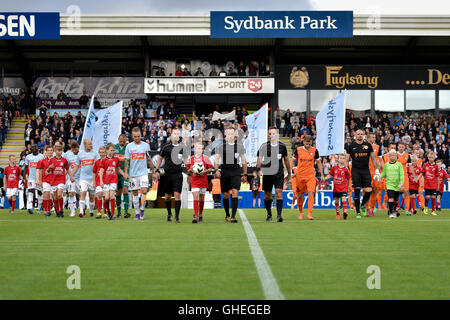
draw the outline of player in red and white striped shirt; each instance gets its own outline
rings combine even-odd
[[[428,162],[423,165],[422,170],[420,175],[424,177],[425,201],[424,210],[424,214],[428,214],[428,202],[431,197],[432,212],[430,213],[435,216],[437,215],[435,212],[435,207],[436,197],[438,186],[439,169],[435,161],[435,154],[432,150],[428,154]]]
[[[212,171],[212,164],[208,158],[203,153],[203,143],[196,143],[194,146],[194,155],[188,161],[186,167],[188,172],[191,176],[190,180],[191,188],[194,200],[194,212],[195,216],[192,223],[202,222],[203,220],[202,212],[203,212],[205,194],[208,187],[208,181],[207,174]],[[196,174],[193,170],[194,165],[198,163],[203,163],[204,171],[200,174]]]
[[[340,219],[339,209],[340,201],[342,201],[343,211],[343,219],[346,220],[347,218],[347,198],[349,186],[349,182],[351,175],[349,169],[345,165],[346,157],[343,153],[338,156],[338,165],[332,167],[330,171],[325,180],[327,180],[333,177],[333,196],[335,199],[336,219]]]
[[[109,220],[113,220],[115,211],[115,194],[117,189],[118,179],[118,171],[122,176],[124,173],[120,167],[120,160],[114,156],[115,152],[115,146],[113,143],[109,143],[106,147],[107,156],[101,161],[99,173],[100,185],[103,189],[104,203],[105,201],[104,207],[108,214]]]
[[[50,145],[46,145],[44,152],[44,156],[45,158],[39,161],[37,167],[37,184],[42,187],[43,191],[43,205],[46,217],[51,215],[52,199],[52,190],[51,186],[52,182],[52,173],[47,173],[47,169],[50,165],[51,158],[53,157],[53,147]]]
[[[95,193],[95,201],[97,209],[97,214],[96,218],[98,219],[102,218],[102,208],[103,210],[103,217],[107,217],[106,212],[106,207],[104,206],[103,195],[103,189],[100,182],[100,175],[99,175],[101,167],[102,162],[106,155],[106,149],[104,146],[100,146],[98,152],[100,159],[96,160],[93,167],[93,177]]]
[[[439,172],[438,182],[437,197],[437,210],[440,211],[441,209],[441,201],[444,190],[445,180],[449,178],[449,176],[446,170],[442,167],[443,163],[443,159],[437,159],[436,162],[438,166]]]
[[[20,167],[16,165],[16,157],[13,155],[9,155],[9,164],[4,170],[3,185],[3,189],[7,188],[6,189],[6,196],[9,202],[10,206],[10,214],[14,214],[16,203],[16,197],[18,193],[18,186],[19,182],[22,178],[21,171]]]

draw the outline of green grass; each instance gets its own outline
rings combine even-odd
[[[205,224],[191,225],[192,210],[182,210],[182,224],[165,223],[165,209],[151,209],[146,211],[146,221],[120,220],[112,221],[73,217],[60,218],[31,215],[19,210],[12,216],[6,210],[0,210],[0,299],[265,299],[242,223],[230,224],[223,222],[223,210],[205,210]],[[399,219],[388,220],[384,211],[378,211],[377,216],[356,220],[352,214],[347,221],[335,221],[333,210],[315,210],[316,221],[299,221],[295,210],[284,210],[285,223],[264,223],[265,210],[245,209],[247,216],[282,292],[287,299],[450,299],[450,210],[444,210],[436,217],[419,214],[409,217],[402,215]],[[81,290],[68,290],[66,286],[67,275],[66,270],[69,265],[78,265],[81,270]],[[366,286],[367,275],[366,270],[370,264],[381,267],[381,290],[369,290]]]

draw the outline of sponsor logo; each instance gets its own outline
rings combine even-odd
[[[37,168],[37,162],[33,162],[31,163],[30,164],[30,168]]]
[[[325,66],[326,72],[326,79],[325,85],[334,87],[340,89],[342,89],[348,86],[365,86],[372,89],[377,88],[378,84],[379,76],[368,76],[360,74],[356,74],[352,75],[347,72],[339,75],[341,70],[344,66]]]
[[[262,89],[263,85],[262,79],[248,79],[248,89],[254,92],[260,91]]]
[[[131,159],[134,160],[138,160],[145,159],[145,153],[132,153]]]
[[[93,159],[90,159],[86,160],[82,160],[81,163],[82,166],[90,166],[94,165],[94,161]]]
[[[303,88],[309,84],[309,75],[307,70],[305,67],[301,67],[300,71],[299,69],[298,71],[297,67],[293,67],[291,72],[290,75],[290,83],[296,88]]]

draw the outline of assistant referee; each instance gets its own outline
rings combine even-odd
[[[380,175],[374,151],[371,144],[364,140],[364,130],[358,129],[355,134],[355,141],[346,146],[346,150],[347,154],[346,158],[347,162],[347,167],[350,158],[352,162],[351,178],[352,176],[352,185],[354,189],[354,201],[357,215],[356,218],[361,218],[361,210],[365,216],[366,214],[366,209],[365,205],[370,198],[372,190],[371,180],[372,180],[369,165],[370,157],[375,168],[375,173],[374,178],[379,181],[380,179]],[[365,193],[360,204],[360,197],[361,187]]]

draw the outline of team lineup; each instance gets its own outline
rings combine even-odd
[[[32,153],[25,158],[25,174],[23,178],[14,155],[9,155],[9,163],[4,172],[4,190],[11,207],[9,212],[14,214],[17,198],[19,180],[25,179],[27,188],[27,209],[30,215],[43,209],[45,216],[51,216],[53,208],[57,217],[64,217],[64,197],[67,196],[71,216],[77,215],[83,217],[87,215],[113,220],[118,217],[130,218],[130,201],[135,215],[134,220],[144,220],[147,193],[150,187],[149,168],[152,175],[153,185],[164,176],[163,191],[167,213],[167,222],[173,221],[172,208],[172,195],[174,199],[175,222],[180,223],[181,198],[184,168],[188,175],[193,197],[193,223],[203,222],[203,212],[208,185],[208,174],[220,180],[220,185],[213,185],[223,196],[223,208],[225,212],[225,221],[237,224],[238,194],[242,183],[247,182],[247,165],[244,146],[238,142],[238,135],[233,126],[224,130],[225,135],[224,142],[216,147],[214,161],[210,160],[202,142],[195,142],[192,149],[180,142],[180,130],[176,128],[171,133],[169,142],[161,148],[155,165],[151,159],[149,145],[142,140],[141,130],[137,127],[132,130],[130,144],[126,134],[121,134],[116,144],[110,143],[93,151],[91,139],[84,139],[81,150],[78,142],[72,142],[69,151],[63,153],[63,146],[60,142],[45,147],[44,154],[40,154],[36,145],[32,145]],[[380,147],[375,144],[375,134],[357,130],[354,141],[346,146],[344,153],[337,155],[337,163],[325,177],[319,154],[310,135],[304,135],[302,145],[295,149],[292,160],[288,156],[287,147],[280,141],[277,127],[270,127],[268,131],[268,141],[261,145],[257,154],[256,172],[261,173],[265,207],[267,211],[266,221],[272,221],[272,190],[275,191],[277,222],[283,222],[283,188],[290,180],[299,211],[299,219],[304,219],[304,194],[307,194],[307,220],[314,220],[313,213],[314,200],[319,182],[316,176],[316,167],[321,181],[333,179],[333,197],[335,201],[336,219],[341,219],[340,207],[345,221],[349,214],[348,210],[354,206],[357,220],[364,216],[374,216],[377,201],[380,208],[387,210],[389,218],[397,218],[399,214],[399,199],[401,194],[405,205],[406,215],[416,214],[416,199],[424,214],[428,214],[428,204],[431,203],[431,215],[437,215],[439,209],[445,181],[449,176],[433,152],[427,153],[428,162],[424,163],[415,150],[408,154],[403,143],[391,144],[384,155],[380,155]],[[384,202],[381,201],[381,192],[385,191]],[[164,168],[164,175],[159,172]]]

